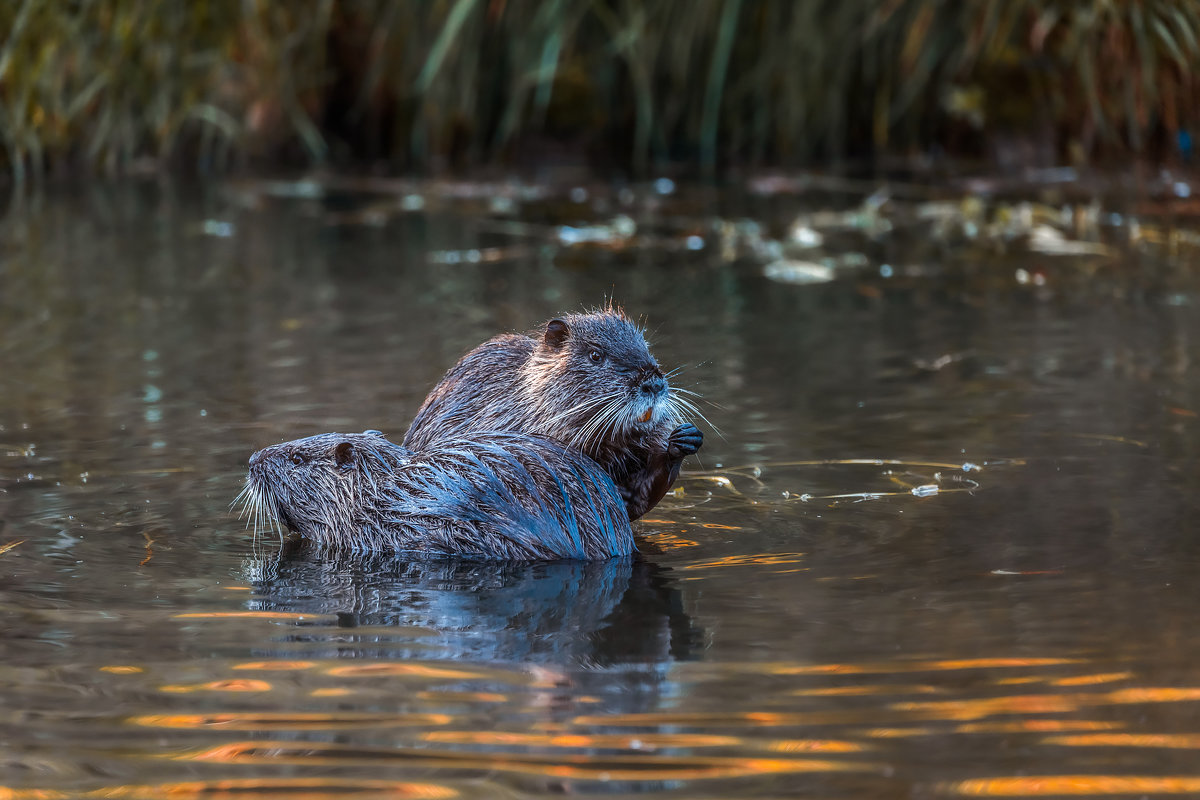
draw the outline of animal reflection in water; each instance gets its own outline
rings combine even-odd
[[[698,650],[701,636],[681,607],[681,598],[669,571],[636,558],[531,563],[446,560],[403,561],[385,554],[335,555],[298,545],[271,559],[251,559],[244,563],[245,578],[254,590],[249,610],[337,616],[337,627],[324,629],[328,646],[321,644],[322,628],[309,626],[278,642],[278,655],[295,654],[293,640],[305,642],[306,655],[316,658],[447,659],[471,661],[601,665],[635,662],[662,667],[673,661],[690,659]],[[370,628],[360,638],[347,629]]]

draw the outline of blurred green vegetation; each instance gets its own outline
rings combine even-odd
[[[0,6],[0,165],[19,181],[50,171],[93,170],[111,173],[162,163],[208,171],[260,163],[386,162],[396,168],[435,168],[582,156],[639,172],[668,161],[713,170],[724,164],[790,164],[837,157],[948,152],[972,156],[1000,152],[1078,162],[1134,153],[1156,158],[1178,151],[1200,114],[1200,3],[1195,0],[369,0],[212,0],[202,3],[143,0],[6,0]]]

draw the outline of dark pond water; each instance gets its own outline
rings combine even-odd
[[[550,194],[512,185],[270,185],[96,187],[40,198],[8,212],[0,238],[0,797],[511,797],[543,794],[855,798],[1200,795],[1200,556],[1197,238],[1160,203],[1060,186],[1030,187],[1021,198],[961,189],[882,194],[772,182],[727,192],[655,185]],[[282,552],[227,511],[257,447],[314,432],[378,428],[399,439],[428,388],[461,353],[492,335],[612,298],[648,320],[657,357],[704,397],[706,445],[669,498],[638,525],[642,557],[608,563],[476,564]]]

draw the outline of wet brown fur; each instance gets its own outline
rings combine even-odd
[[[540,437],[509,433],[478,434],[467,438],[448,438],[418,453],[393,443],[374,430],[359,434],[329,433],[277,444],[251,456],[243,509],[257,530],[273,526],[285,526],[313,544],[338,551],[390,551],[425,557],[455,556],[482,559],[601,559],[627,555],[636,550],[621,498],[608,475],[593,461],[577,451]]]
[[[658,363],[650,353],[642,331],[618,308],[609,307],[589,313],[565,315],[526,335],[508,334],[493,338],[466,354],[429,393],[404,439],[404,445],[417,452],[454,436],[493,431],[508,431],[543,436],[584,452],[606,469],[621,493],[630,520],[637,519],[659,502],[676,478],[683,458],[699,449],[703,437],[693,424],[682,422],[682,414],[692,409],[691,403],[672,390]]]

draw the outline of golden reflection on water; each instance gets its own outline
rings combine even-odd
[[[1116,672],[1114,673],[1107,673],[1065,677],[1050,681],[1050,685],[1061,686],[1068,686],[1091,685],[1120,681],[1129,679],[1133,677],[1132,673],[1128,672]]]
[[[295,712],[227,712],[206,714],[141,715],[128,718],[131,723],[147,727],[202,730],[322,730],[445,725],[454,721],[449,715],[426,713],[387,714],[366,712],[309,713]]]
[[[731,668],[743,678],[764,675],[779,682],[770,695],[819,705],[583,714],[584,693],[570,695],[575,716],[542,717],[542,700],[563,690],[561,669],[502,669],[435,662],[349,662],[282,659],[230,663],[228,679],[161,687],[164,692],[223,692],[230,703],[239,694],[271,691],[272,683],[236,676],[253,670],[284,673],[310,696],[373,695],[382,685],[424,704],[431,712],[341,709],[281,711],[236,708],[195,713],[151,713],[126,717],[127,724],[161,731],[185,731],[199,740],[162,740],[146,757],[184,763],[190,769],[326,774],[331,770],[366,773],[370,779],[272,778],[114,786],[69,794],[0,787],[0,800],[34,800],[211,796],[225,798],[455,797],[460,788],[419,780],[432,775],[468,775],[462,780],[560,781],[651,786],[674,782],[700,796],[710,781],[745,780],[747,788],[777,775],[781,786],[795,786],[799,775],[856,775],[854,781],[894,782],[892,770],[917,750],[950,736],[1027,737],[1012,741],[1062,754],[1063,774],[987,777],[986,759],[971,779],[923,785],[926,794],[963,797],[1178,796],[1200,794],[1200,777],[1153,776],[1153,767],[1120,761],[1137,775],[1076,775],[1080,754],[1088,764],[1103,764],[1111,752],[1200,751],[1200,734],[1131,732],[1123,720],[1067,719],[1091,708],[1200,701],[1200,687],[1097,686],[1136,679],[1132,672],[1089,670],[1082,658],[912,659],[893,663],[739,664]],[[481,722],[500,703],[515,703],[538,714],[525,725],[520,715],[495,729]],[[730,664],[715,670],[699,664],[680,677],[694,683],[729,674]],[[1039,689],[1011,695],[1004,687],[1031,684]],[[394,783],[379,778],[390,773],[418,780]],[[486,691],[498,680],[514,691]],[[811,735],[818,726],[829,726],[829,736]],[[414,687],[408,679],[446,684]],[[117,665],[109,665],[110,675],[127,674]],[[346,684],[319,687],[332,678]],[[937,674],[955,676],[940,684]]]
[[[651,751],[665,748],[724,747],[734,747],[743,744],[738,737],[703,734],[672,733],[635,735],[623,734],[546,734],[494,731],[448,731],[433,731],[423,734],[421,738],[426,741],[445,744],[465,744],[503,746],[531,746],[580,749],[588,748]]]
[[[509,772],[583,780],[614,781],[674,781],[736,778],[756,775],[877,770],[878,766],[816,759],[775,759],[722,756],[680,756],[641,754],[629,756],[564,753],[546,754],[488,753],[403,747],[373,747],[326,743],[278,741],[246,741],[166,755],[173,760],[232,764],[365,766],[378,769],[390,766],[430,767]]]
[[[1030,694],[960,700],[891,703],[890,708],[902,712],[913,712],[924,719],[955,720],[970,720],[1005,714],[1032,714],[1065,713],[1078,709],[1081,704],[1076,696],[1039,694]]]
[[[178,782],[153,785],[118,785],[82,792],[62,792],[53,790],[17,789],[0,786],[0,800],[68,800],[73,797],[100,800],[161,800],[165,798],[183,798],[202,797],[223,800],[270,800],[275,797],[290,800],[326,800],[331,797],[362,796],[420,800],[446,800],[460,796],[459,792],[450,787],[433,783],[421,783],[352,778],[263,778]]]
[[[1124,723],[1111,721],[1086,720],[1023,719],[1003,722],[965,723],[956,727],[955,731],[961,733],[1038,733],[1083,730],[1090,731],[1119,729],[1124,727]]]
[[[1200,700],[1200,688],[1151,687],[1119,689],[1109,693],[1049,694],[1016,695],[960,700],[895,703],[890,706],[894,710],[932,715],[938,719],[970,720],[1002,714],[1026,713],[1068,713],[1087,707],[1141,703],[1164,703]]]
[[[1093,796],[1168,794],[1189,794],[1200,793],[1200,777],[1182,776],[1052,775],[1008,778],[987,778],[968,780],[941,786],[943,791],[964,796],[998,797]]]
[[[647,531],[642,534],[643,538],[657,548],[663,551],[699,546],[699,542],[665,531]]]
[[[942,693],[946,690],[929,685],[884,685],[856,685],[832,687],[819,687],[793,690],[790,694],[794,696],[823,697],[892,695],[901,694],[931,694]]]
[[[1048,744],[1071,746],[1098,747],[1146,747],[1180,749],[1200,749],[1200,734],[1150,734],[1108,733],[1097,734],[1049,737],[1043,741]]]
[[[332,619],[331,615],[288,612],[264,611],[228,611],[224,612],[189,612],[172,615],[172,619],[227,619],[240,618],[263,619],[281,621],[305,621],[325,618]]]
[[[418,699],[444,702],[448,701],[468,703],[502,703],[507,702],[511,699],[506,695],[493,692],[441,691],[422,691],[415,694]]]
[[[1098,696],[1103,699],[1097,702],[1107,702],[1118,704],[1151,702],[1155,703],[1193,701],[1200,700],[1200,688],[1186,687],[1130,687]]]
[[[295,671],[311,669],[316,666],[316,662],[310,661],[265,661],[249,662],[232,665],[233,670],[287,671]]]
[[[760,553],[757,554],[732,555],[716,559],[695,562],[678,566],[677,569],[686,571],[705,570],[732,567],[784,565],[798,563],[804,558],[805,553]]]
[[[327,668],[326,674],[333,676],[357,678],[366,677],[417,677],[421,678],[458,680],[479,679],[487,677],[484,672],[434,666],[426,664],[394,662],[384,663],[359,664]]]
[[[799,739],[787,739],[767,742],[767,749],[776,752],[789,753],[808,752],[842,753],[853,753],[867,751],[867,746],[851,742],[836,740]]]
[[[768,666],[768,671],[777,675],[877,674],[910,672],[1055,666],[1081,663],[1079,659],[1059,658],[974,658],[976,659],[928,660],[849,664],[841,663],[805,665],[781,664]]]
[[[1156,750],[1184,755],[1200,749],[1200,733],[1141,732],[1128,721],[1079,718],[1095,708],[1200,702],[1198,686],[1137,686],[1134,671],[1094,669],[1084,657],[1006,657],[957,659],[913,658],[892,662],[752,663],[680,666],[678,678],[691,687],[728,679],[772,682],[759,707],[707,705],[587,712],[600,699],[580,689],[563,666],[505,667],[437,661],[354,661],[281,658],[228,663],[226,679],[158,687],[169,694],[211,693],[217,703],[260,702],[254,695],[280,688],[308,698],[336,698],[326,706],[292,711],[241,708],[137,714],[123,719],[129,725],[160,731],[148,758],[187,763],[189,769],[316,772],[364,770],[375,779],[389,769],[406,778],[410,770],[509,776],[509,780],[690,784],[698,795],[707,781],[744,779],[749,787],[765,776],[834,773],[891,783],[894,766],[945,737],[1013,737],[1012,744],[1064,755],[1042,763],[1070,765],[1108,763],[1120,751],[1121,763],[1138,776],[1064,774],[1014,778],[1002,775],[935,784],[942,795],[1015,797],[1200,794],[1199,777],[1152,777],[1155,768],[1128,761],[1135,751],[1153,760]],[[268,779],[118,786],[70,796],[104,798],[206,795],[231,798],[363,796],[452,797],[457,789],[433,783],[283,781]],[[125,687],[142,668],[117,664],[95,668]],[[64,797],[0,787],[0,800]],[[380,698],[398,696],[422,711],[378,709]],[[279,685],[249,676],[252,672],[281,673]],[[187,731],[188,740],[170,739],[171,731]],[[976,775],[990,771],[984,758]],[[559,714],[559,701],[574,713]]]
[[[898,739],[919,737],[933,735],[939,732],[934,729],[930,728],[912,727],[914,728],[875,728],[862,731],[862,734],[870,738],[889,739]]]
[[[856,712],[731,712],[653,712],[601,715],[581,715],[573,718],[572,723],[579,726],[612,726],[648,728],[662,726],[710,727],[769,727],[789,725],[828,724],[839,722],[861,721],[864,715]]]
[[[187,685],[166,685],[159,687],[160,691],[170,693],[221,692],[268,692],[272,690],[271,684],[265,681],[248,679],[226,679]]]

